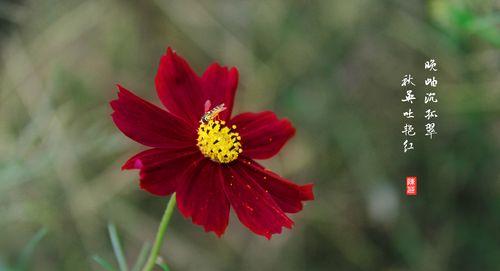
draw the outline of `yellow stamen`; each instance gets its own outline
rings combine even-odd
[[[211,119],[207,122],[201,122],[198,131],[197,145],[204,156],[215,162],[222,163],[229,163],[237,159],[238,156],[242,151],[240,140],[241,138],[237,132],[233,131],[237,126],[233,125],[232,129],[226,126],[224,121],[213,120]]]

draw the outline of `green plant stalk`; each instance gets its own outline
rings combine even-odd
[[[142,271],[150,271],[154,268],[159,252],[161,248],[166,231],[168,225],[174,210],[176,203],[176,196],[174,192],[171,197],[168,203],[165,211],[161,220],[156,236],[154,243],[147,261]]]
[[[119,270],[122,271],[128,271],[128,267],[126,262],[125,257],[122,246],[120,242],[116,228],[114,224],[108,224],[108,229],[113,249],[119,265]]]

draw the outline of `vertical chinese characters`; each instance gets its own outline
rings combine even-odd
[[[405,119],[405,125],[404,123],[402,134],[404,134],[405,138],[403,142],[403,150],[405,153],[410,150],[414,149],[413,143],[410,138],[416,135],[414,127],[410,120],[414,118],[413,112],[411,107],[405,112],[403,112],[403,116]],[[407,103],[412,105],[414,100],[416,100],[415,96],[411,87],[416,85],[413,82],[413,78],[411,74],[408,74],[403,77],[402,81],[401,86],[405,88],[406,96],[401,100],[403,103]]]
[[[425,135],[432,139],[434,135],[437,135],[437,132],[435,120],[438,118],[438,114],[436,112],[433,108],[433,103],[438,103],[438,99],[437,99],[435,90],[438,84],[438,81],[434,75],[435,72],[437,72],[437,63],[434,59],[427,60],[424,65],[424,69],[434,76],[427,77],[424,81],[426,87],[426,91],[425,95],[424,102],[426,106],[425,116],[424,116],[427,122],[425,125],[425,131],[426,131]]]

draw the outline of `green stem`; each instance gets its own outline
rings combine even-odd
[[[173,212],[174,208],[176,204],[176,196],[174,192],[171,197],[169,201],[166,209],[164,213],[158,229],[154,243],[146,264],[142,270],[143,271],[151,271],[154,267],[160,250],[162,245],[166,230]]]

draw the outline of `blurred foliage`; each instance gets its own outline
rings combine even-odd
[[[103,259],[113,259],[113,250],[106,233],[106,221],[115,221],[121,233],[125,259],[130,264],[136,260],[145,241],[153,239],[166,199],[148,195],[137,187],[137,172],[120,172],[120,165],[140,148],[116,129],[111,121],[108,103],[115,95],[117,82],[158,104],[154,88],[154,76],[159,58],[170,45],[187,59],[200,74],[213,60],[240,69],[240,84],[236,100],[236,112],[270,109],[291,119],[297,128],[297,135],[277,158],[265,162],[266,166],[299,183],[314,181],[316,200],[307,204],[301,213],[293,216],[297,226],[269,241],[251,234],[233,216],[226,234],[220,239],[176,214],[162,252],[172,270],[500,270],[500,264],[500,147],[500,30],[499,2],[491,0],[311,1],[148,0],[144,1],[78,0],[10,1],[0,0],[0,216],[0,256],[8,262],[16,259],[29,237],[42,226],[51,232],[31,259],[33,270],[103,270],[90,255],[101,255]],[[409,154],[402,154],[402,91],[399,80],[410,72],[417,80],[417,99],[423,97],[424,61],[434,57],[438,63],[438,136],[431,141],[423,136],[423,102],[415,104],[417,131],[416,150]],[[419,176],[419,195],[414,198],[404,197],[404,177]]]
[[[127,271],[129,270],[127,262],[124,255],[124,249],[120,241],[116,227],[114,224],[108,224],[108,230],[114,253],[117,261],[118,267],[116,267],[112,264],[103,258],[97,255],[95,255],[92,257],[96,263],[106,270],[110,271],[114,271],[118,270],[123,271]],[[149,242],[145,242],[131,270],[134,271],[140,271],[145,265],[150,248]],[[160,266],[164,269],[169,267],[165,266]]]
[[[47,232],[46,228],[42,228],[33,236],[25,246],[21,252],[17,260],[15,265],[9,267],[4,263],[0,259],[0,271],[26,271],[32,269],[28,269],[29,265],[30,265],[30,261],[33,256],[36,247],[41,240],[46,236]]]

